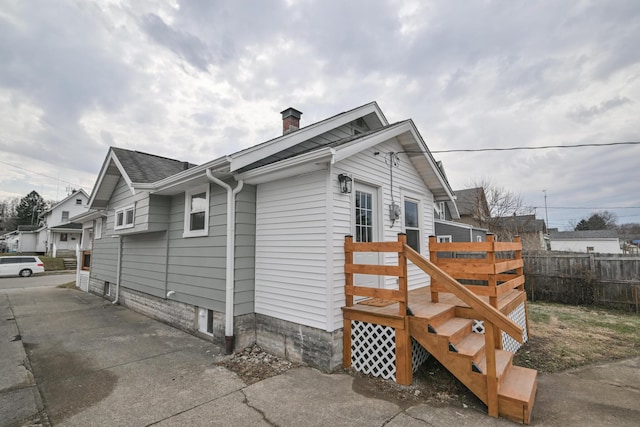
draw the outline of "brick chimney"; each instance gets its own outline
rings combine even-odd
[[[281,112],[282,116],[283,124],[283,135],[294,131],[299,129],[300,125],[300,118],[303,113],[293,108],[289,107]]]

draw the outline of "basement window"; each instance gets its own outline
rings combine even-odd
[[[134,225],[135,213],[134,215],[135,209],[134,205],[131,205],[121,208],[115,210],[115,218],[114,229],[116,230],[128,228],[132,228]]]
[[[203,333],[205,333],[209,335],[213,335],[213,331],[214,311],[210,309],[199,307],[198,311],[198,330]]]
[[[192,189],[185,192],[185,207],[184,228],[183,237],[191,237],[208,236],[209,208],[209,185],[204,185]]]

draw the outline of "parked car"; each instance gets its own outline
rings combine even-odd
[[[15,276],[28,277],[35,273],[41,273],[45,271],[43,262],[36,256],[7,256],[3,257],[0,257],[0,276]]]

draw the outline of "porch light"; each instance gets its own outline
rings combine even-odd
[[[340,188],[341,193],[346,194],[350,194],[352,191],[352,178],[345,174],[339,174],[338,177]]]

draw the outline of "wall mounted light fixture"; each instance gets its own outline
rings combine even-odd
[[[338,177],[340,188],[341,193],[346,194],[350,194],[352,191],[352,178],[345,174],[339,174]]]

